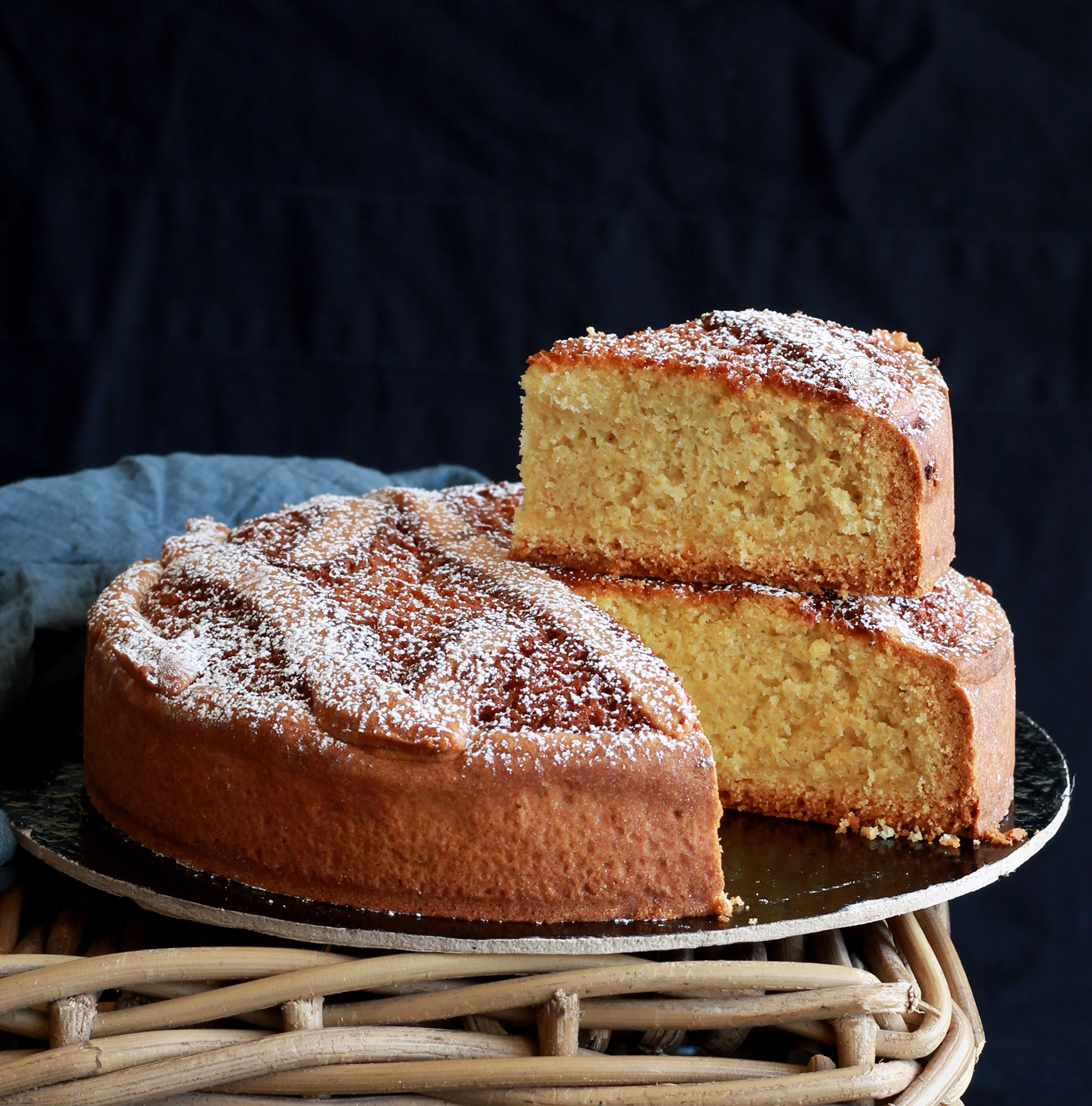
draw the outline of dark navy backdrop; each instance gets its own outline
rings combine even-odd
[[[106,464],[127,453],[184,451],[337,456],[390,471],[449,460],[509,478],[517,465],[518,381],[526,355],[585,326],[621,331],[676,321],[715,307],[767,306],[906,331],[940,361],[953,391],[958,479],[957,568],[991,581],[1016,626],[1020,704],[1060,740],[1080,778],[1088,765],[1086,626],[1092,621],[1090,317],[1092,302],[1092,8],[1082,2],[709,2],[345,3],[6,0],[0,21],[0,482]],[[967,1102],[1011,1103],[1075,1094],[1086,1035],[1090,889],[1080,838],[1089,830],[1079,790],[1070,827],[1028,870],[954,908],[955,929],[987,1021],[989,1044]]]

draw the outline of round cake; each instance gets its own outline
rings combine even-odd
[[[510,561],[495,534],[500,515],[510,526],[512,489],[483,486],[434,493],[391,488],[360,498],[320,497],[232,529],[202,518],[165,543],[161,561],[135,564],[108,587],[90,612],[84,729],[85,787],[96,809],[133,839],[191,866],[268,890],[373,910],[456,918],[538,922],[656,919],[727,913],[717,831],[721,813],[712,753],[686,692],[661,660],[603,612],[537,567]]]

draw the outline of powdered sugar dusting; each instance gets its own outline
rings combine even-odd
[[[613,755],[660,732],[667,743],[698,732],[693,709],[677,681],[649,651],[594,606],[576,597],[540,569],[509,563],[496,537],[473,519],[512,498],[512,490],[469,488],[437,493],[389,489],[358,499],[324,496],[244,524],[233,531],[202,519],[165,544],[163,563],[137,566],[103,593],[91,621],[113,636],[112,646],[138,678],[200,715],[260,710],[267,724],[289,726],[355,745],[390,745],[427,752],[491,755],[488,734],[541,737],[561,757],[572,734],[602,740]]]
[[[551,365],[595,362],[708,376],[722,380],[730,388],[745,391],[771,383],[837,403],[852,403],[871,414],[903,423],[910,432],[934,425],[947,416],[946,386],[938,370],[911,345],[895,350],[881,331],[869,334],[799,313],[787,315],[772,311],[711,311],[697,320],[625,336],[597,333],[556,343],[548,354],[541,354],[530,361]]]
[[[999,644],[1011,640],[1011,630],[1001,606],[973,581],[952,570],[941,576],[930,593],[917,598],[887,597],[843,597],[835,595],[808,596],[800,602],[806,617],[840,622],[849,628],[862,630],[874,637],[889,636],[913,645],[917,650],[956,661],[993,652]],[[755,585],[742,585],[753,590],[761,590]],[[764,589],[776,593],[777,589]]]
[[[670,732],[690,724],[690,700],[676,679],[656,657],[592,604],[587,603],[539,568],[508,559],[509,539],[512,512],[521,490],[516,485],[504,484],[482,489],[472,486],[452,490],[441,495],[452,521],[479,527],[472,536],[450,530],[450,545],[483,567],[500,587],[523,602],[542,622],[555,621],[622,676],[627,688],[644,714],[658,727]],[[503,518],[489,520],[486,504],[491,501]]]
[[[595,582],[598,578],[606,589],[665,592],[696,601],[750,595],[764,595],[789,601],[796,606],[805,622],[837,622],[850,632],[861,632],[875,639],[890,637],[921,651],[957,662],[990,653],[1011,640],[1011,630],[1005,613],[983,585],[952,570],[941,576],[930,593],[918,598],[863,596],[841,596],[835,593],[812,595],[749,582],[726,585],[673,583],[632,578],[617,578],[552,569],[560,581],[569,578]]]

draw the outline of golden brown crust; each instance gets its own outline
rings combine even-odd
[[[934,365],[923,357],[918,343],[899,342],[886,330],[869,334],[799,313],[787,316],[775,311],[712,311],[695,320],[621,337],[597,332],[556,342],[550,350],[530,356],[528,365],[553,373],[578,365],[596,365],[606,369],[653,370],[667,374],[717,380],[734,392],[745,392],[765,383],[801,398],[820,399],[831,405],[855,405],[861,410],[908,426],[932,423],[942,414],[936,405],[947,389]]]
[[[162,700],[93,649],[88,663],[85,783],[93,803],[108,819],[136,840],[205,871],[287,894],[374,910],[457,918],[546,922],[687,916],[722,912],[719,861],[709,846],[721,813],[700,741],[664,757],[652,741],[629,753],[624,774],[610,769],[609,740],[585,743],[573,756],[552,759],[517,739],[496,743],[493,764],[480,757],[462,767],[446,757],[409,762],[331,742],[305,725],[287,734],[265,719],[247,719],[239,726],[180,719]],[[516,769],[501,767],[502,756],[510,757]]]
[[[863,594],[923,596],[949,568],[955,556],[954,525],[954,461],[952,427],[945,393],[944,401],[945,415],[918,430],[912,422],[909,430],[896,432],[900,443],[907,453],[907,463],[901,468],[907,475],[908,488],[904,494],[911,505],[912,521],[906,533],[906,558],[910,568],[906,573],[904,587],[894,591],[875,586]]]
[[[916,596],[926,594],[954,558],[954,475],[951,422],[947,390],[938,371],[905,336],[878,331],[870,335],[804,316],[751,311],[710,313],[699,320],[622,337],[598,334],[563,341],[529,359],[525,387],[558,373],[607,372],[630,378],[678,378],[679,389],[719,389],[724,396],[788,395],[799,405],[802,422],[810,414],[829,412],[841,421],[856,420],[861,443],[868,439],[891,473],[887,495],[891,537],[877,555],[845,561],[828,552],[805,560],[787,553],[783,538],[742,558],[734,542],[680,548],[675,534],[630,534],[603,541],[591,526],[551,500],[545,477],[527,462],[521,472],[528,489],[528,507],[517,515],[512,547],[516,558],[588,571],[709,583],[763,582],[800,591]],[[565,510],[565,526],[547,520]],[[701,488],[691,488],[687,500],[703,495]]]
[[[1013,736],[1015,732],[1015,668],[1012,658],[1012,644],[1010,636],[1007,655],[994,673],[977,682],[965,677],[960,686],[969,704],[973,728],[969,741],[968,823],[974,836],[984,839],[996,839],[997,830],[1009,812],[1014,793],[1015,748]]]
[[[290,563],[332,584],[339,602],[353,606],[339,560],[316,557],[311,536],[351,547],[352,501],[328,501],[294,531],[282,514],[232,533],[202,524],[166,549],[164,563],[135,566],[111,585],[91,612],[85,684],[84,758],[87,793],[103,815],[135,839],[204,870],[283,893],[369,909],[460,918],[544,922],[727,914],[717,836],[720,809],[710,751],[683,696],[658,676],[621,699],[618,687],[589,691],[589,717],[577,703],[555,715],[553,730],[513,728],[512,704],[499,705],[489,678],[463,689],[471,704],[455,723],[433,709],[410,715],[411,740],[376,732],[374,715],[346,706],[343,686],[313,654],[320,636],[298,633],[310,600],[283,566]],[[490,506],[475,489],[420,500],[420,493],[389,493],[381,502],[395,530],[412,515],[426,532],[448,542],[438,572],[458,575],[453,548],[475,536],[460,531],[460,510],[470,519]],[[634,659],[616,670],[627,680],[661,662],[636,656],[597,611],[581,602],[576,614],[537,617],[552,642],[568,636],[599,652],[581,662],[590,672],[616,649]],[[390,654],[378,667],[391,676],[397,659],[399,596],[412,592],[401,578],[387,577]],[[234,564],[233,542],[250,554],[263,543],[273,561]],[[443,607],[439,600],[409,637],[426,639]],[[480,547],[471,574],[504,573]],[[263,604],[273,595],[292,601],[262,621]],[[505,719],[509,729],[489,729],[480,719],[491,710]],[[210,576],[223,602],[207,606]],[[403,554],[414,528],[400,528]],[[503,587],[493,588],[492,604],[504,603]],[[221,556],[229,558],[223,573],[210,570]],[[439,655],[452,658],[450,632]],[[516,605],[531,602],[518,583]],[[600,724],[574,730],[582,716]],[[536,590],[540,599],[558,584]]]

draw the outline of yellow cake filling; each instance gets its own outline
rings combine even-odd
[[[717,382],[691,377],[682,388],[677,377],[648,372],[628,374],[580,366],[561,372],[529,372],[525,378],[521,469],[526,485],[525,502],[515,524],[515,534],[535,532],[535,543],[661,557],[666,554],[691,563],[729,559],[755,576],[768,576],[784,563],[859,566],[875,561],[879,551],[901,543],[900,530],[909,520],[891,505],[911,501],[911,490],[898,487],[907,478],[894,462],[891,439],[865,431],[865,421],[850,407],[833,412],[774,391],[753,396],[728,392]]]
[[[576,588],[636,634],[677,673],[692,698],[714,752],[720,787],[731,798],[755,796],[776,802],[779,796],[810,795],[811,817],[835,822],[852,810],[907,831],[931,826],[908,824],[900,809],[941,811],[953,801],[952,751],[946,738],[952,711],[962,709],[936,673],[899,657],[898,650],[874,647],[863,637],[829,622],[806,623],[790,609],[753,598],[698,601],[658,589],[654,595],[585,583]]]

